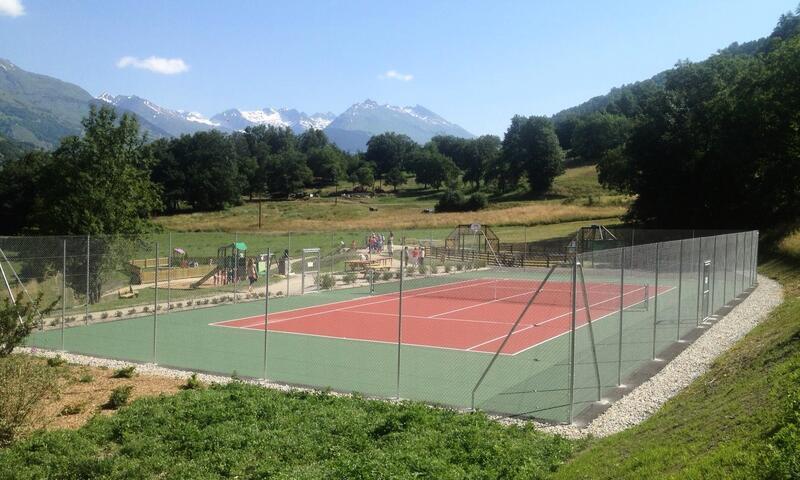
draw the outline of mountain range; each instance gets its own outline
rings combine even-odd
[[[445,134],[468,138],[474,137],[471,133],[422,106],[401,107],[378,103],[369,99],[353,105],[340,115],[329,112],[309,114],[290,108],[265,108],[258,110],[228,109],[209,118],[197,112],[167,109],[136,95],[113,95],[106,93],[94,97],[81,87],[55,78],[26,71],[7,60],[0,59],[0,135],[15,141],[43,148],[53,148],[63,136],[81,133],[81,120],[88,112],[91,105],[111,105],[120,113],[134,114],[151,138],[171,137],[214,129],[226,132],[240,131],[255,125],[268,125],[291,128],[297,135],[311,128],[324,130],[330,139],[342,149],[353,152],[366,150],[366,142],[374,135],[390,131],[407,135],[419,143],[425,143],[434,135]]]

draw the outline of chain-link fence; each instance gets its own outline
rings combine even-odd
[[[661,235],[637,229],[634,242],[621,232],[615,243],[594,242],[592,250],[571,249],[565,242],[563,255],[543,263],[524,262],[489,243],[473,254],[463,248],[455,253],[445,247],[449,230],[374,232],[363,231],[292,234],[171,233],[134,236],[3,237],[0,242],[4,297],[42,298],[38,328],[27,341],[29,346],[182,368],[265,379],[282,383],[400,398],[569,423],[593,405],[623,389],[712,322],[756,283],[758,231],[700,235],[680,231]]]

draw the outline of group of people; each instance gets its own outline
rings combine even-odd
[[[387,237],[382,234],[371,233],[366,239],[366,244],[369,254],[374,254],[383,253],[385,247],[387,252],[390,256],[393,252],[394,237],[392,232],[390,231]]]
[[[416,246],[412,249],[406,246],[403,251],[404,256],[405,264],[411,266],[424,266],[425,252],[425,248],[423,247]]]

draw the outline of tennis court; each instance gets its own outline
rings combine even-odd
[[[519,324],[499,353],[506,355],[514,355],[569,332],[571,327],[571,291],[569,282],[550,282],[542,288],[535,300],[523,314],[523,310],[541,284],[537,281],[513,279],[475,279],[428,287],[413,288],[402,293],[406,307],[402,312],[402,324],[398,323],[400,308],[400,293],[390,293],[334,303],[285,311],[271,315],[267,320],[261,315],[214,323],[215,326],[286,333],[331,338],[393,344],[401,343],[407,346],[427,347],[495,354],[509,334],[511,325],[522,315]],[[599,320],[624,308],[647,304],[649,297],[647,285],[625,285],[622,296],[618,285],[601,283],[587,286],[589,305],[576,308],[576,324],[579,329],[590,319]]]

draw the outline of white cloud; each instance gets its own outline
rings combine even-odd
[[[126,56],[119,59],[117,63],[117,68],[125,68],[130,67],[148,70],[159,74],[172,75],[182,73],[187,71],[189,67],[181,58],[165,58],[152,56],[147,58],[141,59],[131,56]]]
[[[395,70],[389,70],[378,77],[381,79],[386,79],[397,80],[401,81],[406,82],[413,80],[414,76],[411,74],[404,74],[400,73]]]
[[[15,17],[21,16],[25,14],[25,10],[20,0],[0,0],[0,15]]]

